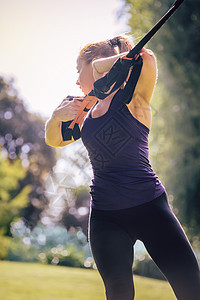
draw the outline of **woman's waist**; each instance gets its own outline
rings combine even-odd
[[[164,188],[164,187],[156,175],[155,177],[142,177],[132,178],[128,179],[124,177],[120,179],[113,178],[111,179],[95,177],[92,179],[92,183],[90,186],[91,190],[90,192],[93,197],[97,200],[103,198],[107,195],[107,197],[114,197],[113,199],[117,197],[121,197],[130,198],[130,199],[135,198],[139,199],[144,197],[145,198],[147,194],[152,196],[152,200],[156,194],[161,192]]]
[[[105,177],[111,178],[115,177],[117,178],[122,176],[135,178],[136,177],[141,177],[150,175],[151,176],[155,174],[153,170],[151,165],[148,160],[144,161],[136,161],[138,162],[132,161],[126,162],[117,161],[110,163],[105,163],[101,165],[92,164],[92,167],[94,176],[101,178],[107,178]]]
[[[143,170],[141,170],[119,171],[112,172],[114,171],[108,171],[104,170],[104,172],[95,170],[94,173],[93,180],[95,184],[96,184],[104,182],[105,183],[109,183],[117,185],[121,185],[128,184],[126,185],[133,184],[137,184],[154,180],[158,178],[156,174],[154,173],[152,169],[147,169]]]

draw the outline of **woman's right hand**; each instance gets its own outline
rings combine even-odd
[[[65,121],[73,120],[77,114],[80,107],[84,98],[85,97],[81,97],[77,96],[72,99],[74,100],[68,100],[72,98],[70,97],[66,97],[57,108],[53,111],[52,116],[52,118],[57,119],[60,121],[67,122]]]

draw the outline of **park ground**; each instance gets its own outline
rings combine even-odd
[[[6,300],[70,300],[105,300],[105,297],[103,283],[97,270],[74,268],[33,263],[24,263],[18,262],[0,261],[0,298]],[[136,291],[136,300],[175,300],[175,297],[168,283],[164,281],[151,279],[138,276],[134,276],[134,279]]]

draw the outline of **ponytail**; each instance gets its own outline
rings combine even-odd
[[[93,59],[103,58],[119,54],[125,52],[130,51],[133,47],[134,45],[132,41],[128,36],[124,36],[120,35],[115,37],[111,39],[108,39],[104,41],[93,43],[88,44],[82,49],[81,50],[79,54],[79,59],[83,59],[87,64],[91,63]]]

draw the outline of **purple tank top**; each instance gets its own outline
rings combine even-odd
[[[97,118],[92,118],[91,115],[92,108],[88,113],[83,123],[81,133],[82,140],[88,151],[89,158],[92,165],[93,175],[92,184],[90,185],[91,203],[91,207],[95,209],[106,210],[116,210],[128,208],[140,205],[148,202],[159,196],[166,190],[152,169],[148,159],[149,154],[148,145],[148,139],[149,129],[132,115],[126,105],[120,101],[120,98],[122,90],[118,90],[111,101],[108,111],[103,115]]]

